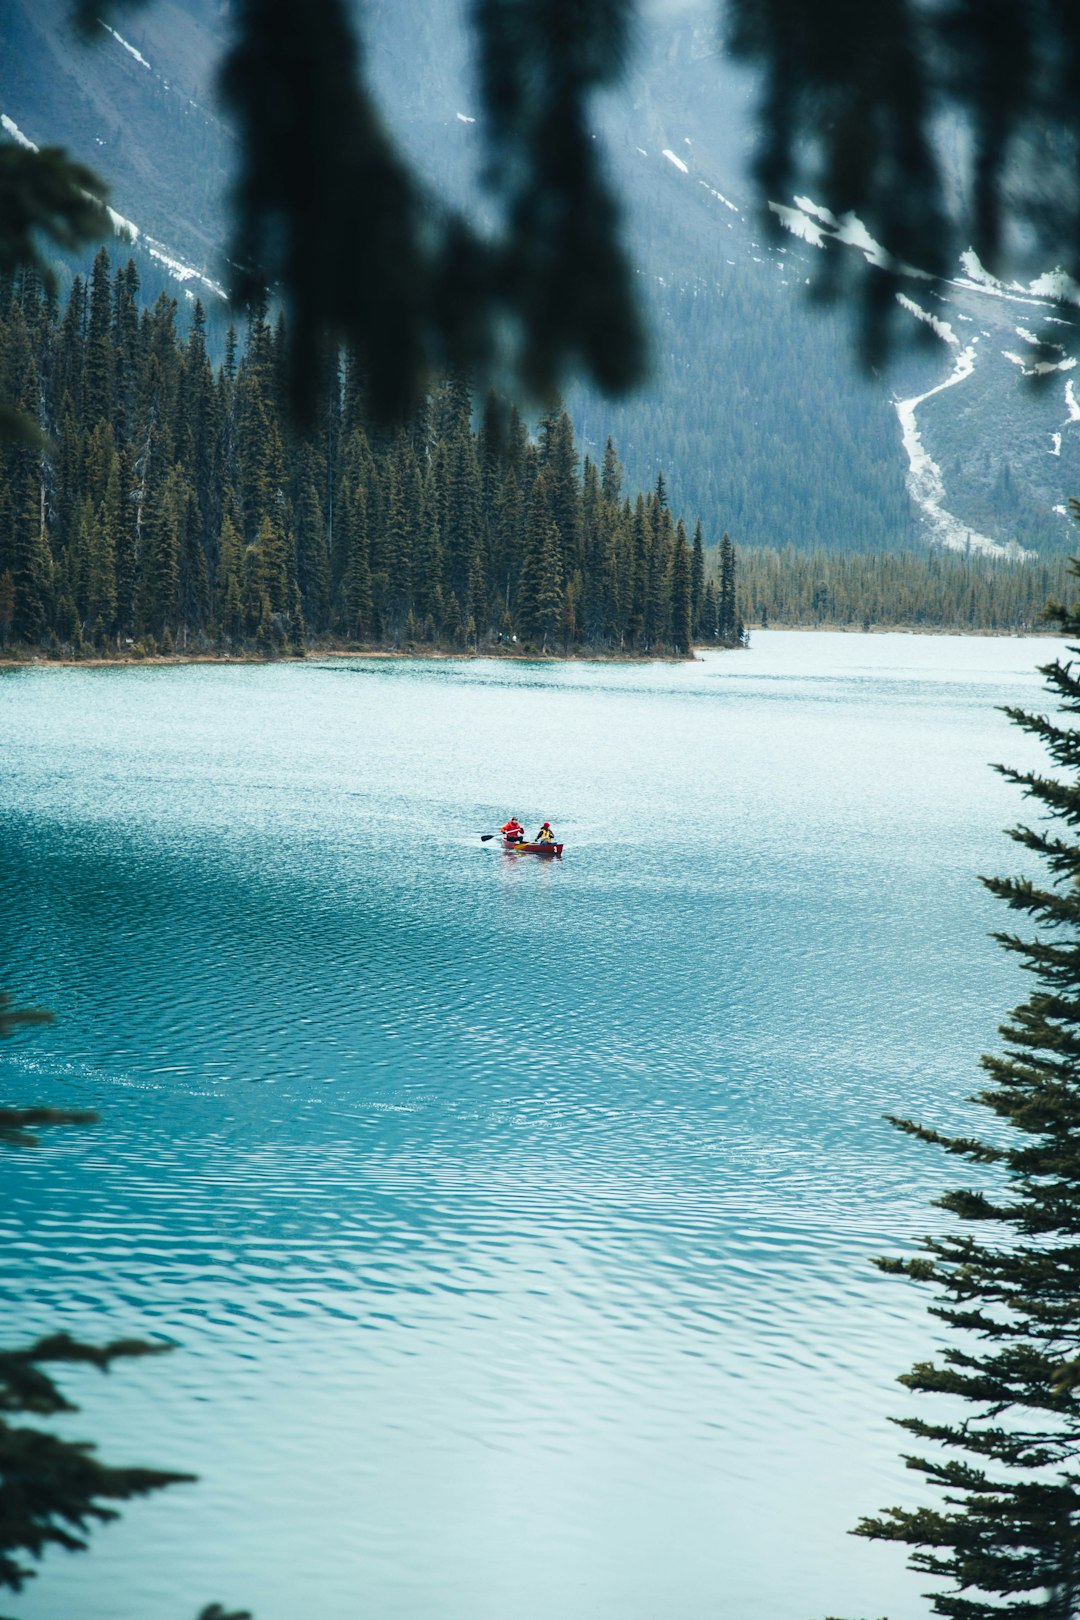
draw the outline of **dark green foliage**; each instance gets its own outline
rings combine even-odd
[[[717,601],[718,607],[718,635],[721,640],[734,639],[737,619],[736,592],[736,570],[735,551],[729,536],[725,532],[720,547]]]
[[[836,553],[817,549],[806,553],[789,546],[783,549],[739,547],[739,611],[750,623],[795,626],[829,625],[867,627],[907,626],[945,629],[1031,631],[1039,629],[1046,600],[1060,597],[1067,589],[1067,559],[1013,561],[942,551],[891,553]]]
[[[43,1126],[65,1124],[87,1124],[97,1122],[99,1116],[92,1110],[69,1110],[47,1107],[13,1108],[0,1107],[0,1145],[16,1147],[37,1147],[40,1140],[30,1128]],[[31,1016],[26,1014],[24,1021],[31,1022]]]
[[[0,638],[23,647],[183,650],[211,645],[301,655],[309,642],[332,637],[396,647],[419,638],[475,649],[511,642],[519,631],[550,649],[673,649],[676,538],[673,514],[655,493],[637,521],[619,504],[622,476],[612,445],[602,473],[579,457],[569,416],[557,406],[547,413],[534,446],[519,416],[490,395],[477,430],[469,381],[457,370],[442,378],[406,425],[388,431],[368,415],[366,372],[352,354],[340,366],[323,356],[313,423],[302,431],[290,420],[282,377],[289,334],[256,303],[242,353],[234,341],[216,375],[207,358],[203,317],[197,308],[186,340],[177,331],[175,301],[164,295],[140,314],[133,268],[111,274],[105,253],[95,259],[89,294],[77,278],[62,313],[23,277],[0,287],[0,387],[37,415],[51,446],[0,445]],[[543,546],[527,538],[527,513],[542,508]],[[681,618],[677,648],[690,649]]]
[[[686,653],[691,649],[693,632],[692,558],[681,519],[677,526],[671,590],[672,640],[676,651]]]
[[[85,1535],[92,1521],[105,1522],[118,1516],[110,1503],[128,1500],[171,1484],[189,1481],[192,1476],[144,1468],[112,1468],[98,1461],[91,1446],[28,1427],[15,1427],[7,1415],[22,1413],[49,1416],[76,1411],[43,1368],[50,1363],[89,1364],[106,1371],[116,1359],[161,1353],[170,1347],[137,1340],[119,1340],[100,1347],[83,1344],[64,1334],[54,1334],[21,1351],[0,1351],[0,1433],[0,1587],[19,1590],[35,1572],[19,1558],[21,1554],[38,1560],[51,1545],[74,1551],[86,1549]]]
[[[1064,721],[1009,709],[1012,720],[1044,744],[1055,774],[998,768],[1037,804],[1040,820],[1011,830],[1011,837],[1043,862],[1048,878],[986,879],[990,891],[1039,928],[1034,940],[1003,931],[994,937],[1032,974],[1035,988],[1002,1028],[1005,1052],[981,1060],[991,1084],[973,1099],[988,1109],[1001,1129],[992,1142],[948,1136],[906,1120],[893,1120],[900,1129],[973,1164],[974,1184],[947,1193],[938,1203],[973,1229],[925,1239],[921,1257],[879,1261],[882,1270],[934,1286],[931,1314],[951,1332],[938,1360],[919,1363],[900,1380],[912,1391],[951,1397],[939,1420],[905,1416],[898,1425],[932,1449],[906,1457],[907,1464],[945,1494],[941,1508],[891,1509],[858,1525],[858,1535],[909,1545],[911,1566],[951,1583],[933,1594],[933,1612],[966,1620],[1074,1620],[1080,1601],[1080,1363],[1077,1346],[1080,1231],[1080,850],[1075,831],[1080,820],[1080,670],[1071,656],[1043,667]],[[1079,603],[1049,614],[1064,636],[1080,637]]]

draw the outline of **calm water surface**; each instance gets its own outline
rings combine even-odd
[[[0,1160],[6,1343],[54,1326],[98,1338],[138,1332],[176,1341],[172,1357],[66,1383],[84,1409],[63,1432],[103,1439],[107,1459],[192,1469],[202,1480],[132,1507],[79,1558],[55,1554],[13,1611],[27,1620],[187,1620],[209,1600],[253,1608],[258,1620],[812,1620],[826,1613],[920,1620],[930,1609],[898,1553],[844,1535],[860,1513],[915,1497],[887,1416],[911,1409],[894,1377],[934,1342],[919,1293],[875,1274],[866,1257],[909,1244],[941,1218],[926,1203],[951,1181],[949,1166],[882,1123],[884,1109],[971,1127],[977,1056],[1027,985],[985,935],[1002,920],[975,874],[1016,868],[1020,854],[1000,835],[1021,805],[986,763],[1038,758],[994,705],[1042,702],[1035,666],[1057,652],[1052,641],[773,634],[685,667],[326,660],[299,666],[20,671],[0,676],[0,939],[6,987],[57,1010],[55,1027],[11,1041],[0,1056],[0,1095],[100,1108],[104,1124]],[[531,828],[548,816],[568,846],[562,863],[513,858],[478,840],[515,810]]]

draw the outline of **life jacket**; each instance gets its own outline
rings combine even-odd
[[[554,834],[550,828],[542,828],[537,835],[536,842],[541,843],[555,843]]]

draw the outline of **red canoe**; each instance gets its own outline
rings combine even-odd
[[[539,843],[515,842],[504,839],[503,846],[507,851],[518,853],[527,853],[550,857],[562,857],[563,843]]]

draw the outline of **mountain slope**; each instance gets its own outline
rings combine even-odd
[[[604,97],[597,114],[653,334],[653,376],[639,396],[613,404],[575,386],[568,400],[585,449],[596,456],[613,433],[632,483],[650,483],[662,467],[676,506],[701,515],[710,541],[726,528],[741,542],[855,549],[903,548],[915,541],[992,551],[1016,545],[1052,554],[1073,543],[1064,501],[1080,484],[1080,413],[1070,389],[1079,332],[1067,312],[1031,290],[998,287],[971,265],[961,266],[944,302],[931,307],[916,277],[901,316],[929,345],[908,351],[887,376],[863,377],[852,355],[852,325],[842,311],[820,311],[806,299],[806,284],[824,250],[874,254],[857,229],[825,220],[809,199],[783,199],[779,240],[758,216],[745,178],[754,86],[719,56],[708,20],[713,7],[689,1],[659,8],[642,25],[635,57],[621,92]],[[214,68],[227,39],[227,6],[211,0],[154,0],[88,48],[66,31],[66,0],[8,0],[0,10],[0,113],[29,140],[64,144],[106,172],[118,213],[135,222],[159,268],[171,261],[219,282],[234,141],[213,97]],[[437,0],[370,0],[364,9],[370,70],[391,127],[436,194],[476,210],[486,207],[478,178],[483,156],[462,11]],[[1042,388],[1025,386],[1024,369],[1043,367]],[[1055,350],[1038,345],[1052,315]]]

